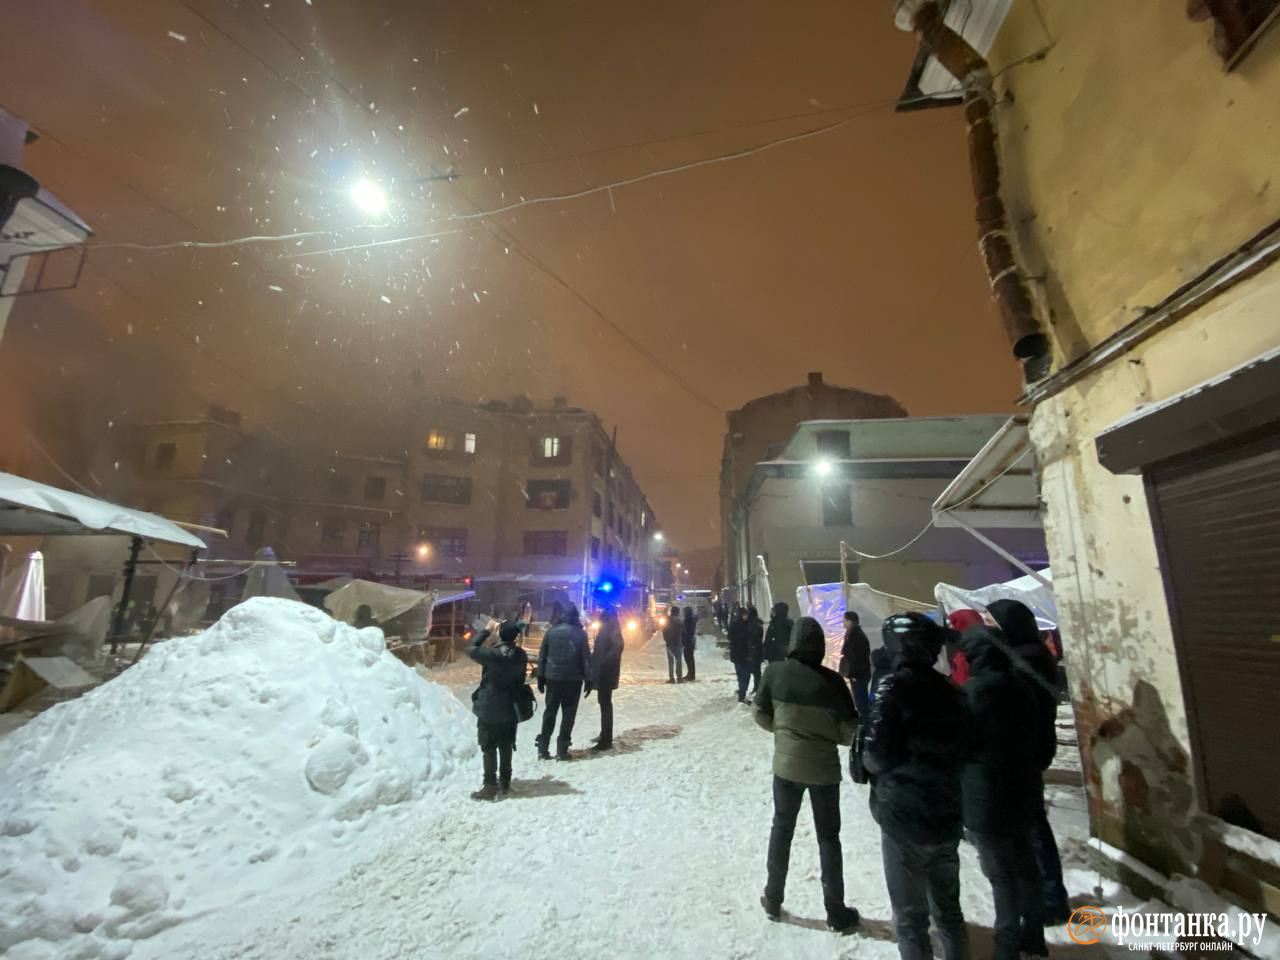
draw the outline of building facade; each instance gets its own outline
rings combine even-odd
[[[555,599],[578,601],[603,580],[652,587],[655,514],[597,416],[558,399],[547,408],[521,398],[477,405],[439,398],[419,401],[401,428],[380,431],[382,436],[402,432],[388,449],[368,448],[360,455],[298,447],[262,431],[249,431],[234,413],[214,406],[205,418],[138,425],[121,431],[124,440],[103,448],[97,474],[111,478],[110,494],[156,513],[227,530],[227,541],[210,540],[213,556],[240,560],[269,545],[281,559],[295,562],[299,578],[316,580],[342,574],[416,583],[470,579],[482,603],[494,608]]]
[[[1084,761],[1095,850],[1118,863],[1117,850],[1161,873],[1194,876],[1228,898],[1280,915],[1280,777],[1269,740],[1280,719],[1280,643],[1280,289],[1280,200],[1274,165],[1280,150],[1280,33],[1276,3],[1115,4],[1099,0],[975,0],[973,22],[987,25],[981,38],[954,22],[967,44],[938,29],[938,7],[927,3],[898,3],[898,25],[919,30],[923,43],[913,82],[938,84],[938,62],[955,98],[964,79],[976,184],[990,188],[976,199],[989,273],[993,262],[985,231],[1004,210],[1017,257],[999,279],[1025,284],[1044,351],[1028,350],[1026,396],[1054,582]],[[990,112],[997,150],[975,146],[973,118]],[[1018,312],[992,280],[1003,314]]]
[[[849,546],[843,571],[850,582],[865,582],[877,590],[930,605],[938,582],[967,587],[983,586],[1020,576],[1023,572],[961,530],[932,527],[934,501],[1008,418],[991,416],[810,421],[798,424],[778,454],[755,465],[747,484],[742,522],[735,532],[734,551],[741,556],[763,557],[772,598],[793,604],[804,584],[841,582],[841,542]],[[1020,562],[1039,569],[1048,562],[1041,529],[1012,528],[990,532]],[[760,591],[755,583],[748,583],[748,598],[760,603]]]
[[[746,596],[747,582],[754,572],[754,558],[745,548],[746,493],[756,464],[777,454],[801,422],[822,419],[875,419],[907,416],[906,412],[893,398],[825,383],[821,372],[811,372],[807,384],[755,399],[727,414],[727,426],[722,455],[719,490],[723,564],[720,584],[736,596]]]

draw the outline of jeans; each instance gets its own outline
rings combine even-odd
[[[583,688],[582,681],[557,681],[547,680],[540,741],[545,749],[549,749],[550,738],[555,728],[557,712],[563,712],[557,746],[558,752],[567,753]]]
[[[843,861],[839,835],[840,829],[839,784],[821,785],[806,785],[775,776],[773,782],[774,814],[767,855],[767,880],[764,896],[781,906],[784,898],[791,846],[797,819],[805,791],[809,792],[819,850],[824,902],[829,917],[842,910],[844,906]]]
[[[929,936],[929,921],[932,916],[942,942],[944,960],[965,960],[968,956],[968,937],[960,902],[958,842],[925,845],[898,840],[882,831],[882,853],[886,884],[889,891],[901,960],[930,960],[932,952]]]
[[[695,680],[695,643],[692,641],[685,641],[683,648],[684,659],[686,664],[686,678],[691,681]]]
[[[667,654],[669,673],[669,680],[679,680],[683,679],[683,665],[682,652],[680,648],[667,646]]]
[[[748,685],[752,675],[752,669],[750,664],[746,663],[735,663],[733,664],[737,679],[738,689],[738,697],[739,701],[744,701],[747,693]]]
[[[613,704],[612,700],[613,688],[602,688],[597,691],[601,722],[598,744],[602,746],[611,745],[613,734]]]
[[[509,786],[512,778],[512,757],[516,736],[516,724],[488,724],[480,721],[477,728],[477,739],[482,752],[483,764],[483,778],[485,784],[500,784],[504,787]]]
[[[1061,861],[1052,828],[1048,820],[1047,812],[1041,803],[1040,814],[1031,831],[1031,842],[1036,860],[1040,869],[1042,881],[1042,906],[1046,917],[1062,917],[1070,913],[1067,892],[1064,885]]]
[[[1008,836],[976,833],[971,835],[978,852],[981,867],[991,884],[995,911],[993,960],[1017,960],[1023,952],[1042,956],[1047,954],[1043,926],[1042,883],[1028,830]]]

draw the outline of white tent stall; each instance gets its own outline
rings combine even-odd
[[[999,583],[973,589],[967,589],[940,582],[935,588],[935,597],[939,606],[947,613],[961,609],[985,610],[992,603],[1001,599],[1019,600],[1032,610],[1036,617],[1041,630],[1056,630],[1058,619],[1056,604],[1051,586],[1052,576],[1049,568],[1037,572],[1038,577],[1026,576],[1003,583]]]
[[[884,619],[894,614],[911,611],[930,613],[935,609],[932,604],[881,592],[864,583],[851,584],[830,583],[800,586],[796,593],[798,616],[811,616],[822,625],[827,639],[828,660],[838,661],[844,632],[843,619],[846,609],[856,611],[873,650],[881,645],[880,628]]]

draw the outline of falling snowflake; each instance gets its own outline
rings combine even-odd
[[[461,107],[454,115],[455,120],[456,119],[470,112],[470,108],[469,107]]]
[[[385,303],[389,305],[392,301],[387,295],[381,295],[380,300]]]
[[[181,33],[171,30],[167,34],[170,38],[183,43],[187,42],[187,37]]]
[[[284,289],[280,286],[275,284],[271,284],[268,288],[271,292],[282,293]]]

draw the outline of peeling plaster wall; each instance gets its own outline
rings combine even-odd
[[[989,57],[1002,96],[997,108],[1005,188],[1020,253],[1048,321],[1057,367],[1081,355],[1280,216],[1280,29],[1271,30],[1235,72],[1227,75],[1210,45],[1211,24],[1189,21],[1183,4],[1150,0],[1017,0]],[[1196,812],[1193,758],[1174,642],[1142,478],[1114,476],[1099,465],[1094,444],[1098,432],[1144,405],[1165,399],[1280,345],[1280,266],[1272,266],[1034,409],[1030,429],[1041,472],[1041,493],[1095,834],[1166,872],[1193,873],[1200,849],[1187,821]],[[1040,61],[1008,66],[1046,45],[1046,29],[1053,46]]]

